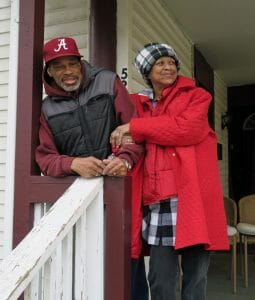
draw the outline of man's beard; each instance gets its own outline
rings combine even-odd
[[[81,83],[81,78],[79,78],[76,84],[72,85],[67,85],[63,82],[60,80],[61,81],[57,81],[57,83],[64,91],[68,92],[72,92],[78,90],[79,87]]]

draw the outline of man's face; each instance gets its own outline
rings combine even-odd
[[[58,85],[64,90],[68,92],[76,91],[79,87],[81,83],[82,77],[81,69],[81,65],[80,61],[77,57],[73,56],[65,56],[67,57],[62,57],[55,59],[51,62],[49,64],[47,71],[48,75],[54,79],[57,84]]]

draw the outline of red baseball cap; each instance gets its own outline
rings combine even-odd
[[[53,39],[45,43],[43,51],[43,56],[45,63],[47,63],[59,57],[68,56],[75,56],[81,58],[82,56],[79,52],[77,45],[74,39],[69,37],[60,37]]]

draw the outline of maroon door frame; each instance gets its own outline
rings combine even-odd
[[[38,123],[40,112],[40,104],[42,97],[42,85],[41,81],[42,63],[42,51],[44,36],[44,1],[20,0],[19,48],[18,61],[18,80],[17,103],[16,151],[15,164],[15,180],[14,203],[14,220],[13,245],[16,246],[20,240],[24,237],[31,227],[30,208],[30,194],[31,188],[30,177],[34,175],[40,175],[39,171],[36,167],[34,160],[34,152],[35,148],[38,143]],[[38,199],[44,199],[45,189],[38,195]]]
[[[13,248],[20,242],[32,227],[33,213],[33,204],[38,202],[54,202],[70,185],[76,177],[56,178],[40,176],[40,172],[34,160],[34,154],[38,141],[39,120],[42,94],[42,84],[41,80],[42,66],[42,52],[44,37],[44,19],[45,1],[27,0],[20,0],[20,15],[19,38],[17,110],[15,173],[13,236]],[[105,300],[119,299],[130,300],[130,187],[130,177],[120,179],[106,178],[104,184],[104,192],[106,227],[105,254]],[[116,56],[116,0],[92,0],[91,5],[91,13],[90,20],[91,24],[90,39],[91,63],[100,65],[115,70]]]
[[[90,9],[90,41],[89,50],[90,56],[89,61],[90,59],[91,64],[100,66],[106,68],[115,72],[116,68],[116,47],[117,41],[116,26],[117,18],[116,20],[117,9],[117,5],[116,0],[106,0],[108,1],[100,0],[91,0]]]

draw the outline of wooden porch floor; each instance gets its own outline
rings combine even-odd
[[[208,275],[207,300],[255,300],[255,254],[254,249],[251,249],[249,256],[249,284],[248,288],[244,288],[244,281],[241,273],[240,260],[238,255],[237,270],[237,292],[235,295],[233,292],[233,287],[232,283],[230,279],[230,263],[231,265],[230,257],[231,259],[230,253],[214,253],[211,258],[211,262]]]

